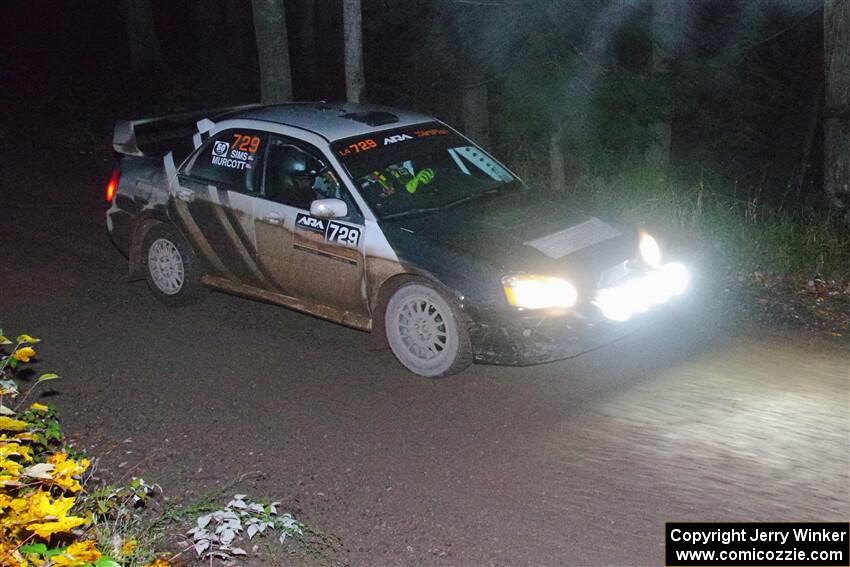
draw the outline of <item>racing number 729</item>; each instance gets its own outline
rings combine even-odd
[[[356,246],[358,242],[360,233],[359,229],[333,222],[330,222],[327,231],[327,235],[326,239],[329,241],[351,246]]]

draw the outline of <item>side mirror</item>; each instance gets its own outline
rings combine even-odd
[[[315,217],[329,219],[344,217],[348,215],[348,210],[347,205],[343,200],[333,198],[321,199],[312,201],[310,208],[310,214]]]

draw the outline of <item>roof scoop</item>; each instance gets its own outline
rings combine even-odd
[[[343,114],[341,117],[363,123],[375,127],[399,122],[399,117],[392,113],[384,111],[368,111],[364,112],[359,112]]]

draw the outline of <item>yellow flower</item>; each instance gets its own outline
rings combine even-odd
[[[133,555],[137,547],[137,542],[134,538],[130,540],[126,541],[123,545],[121,549],[121,556],[126,557]]]
[[[12,354],[13,358],[20,362],[28,363],[30,359],[36,356],[36,352],[33,348],[29,347],[24,347],[17,350]]]
[[[63,533],[68,532],[74,528],[87,523],[84,518],[72,516],[66,516],[57,520],[44,522],[33,523],[26,526],[29,531],[37,535],[46,539],[50,538],[53,533]]]
[[[81,542],[74,542],[61,554],[52,557],[53,565],[64,567],[76,566],[94,563],[102,554],[95,548],[95,542],[91,540]]]
[[[0,439],[0,457],[5,458],[12,456],[21,456],[25,461],[32,462],[31,449],[29,446],[22,445],[16,442],[5,442]]]
[[[165,559],[159,558],[157,559],[151,563],[146,564],[144,567],[170,567],[171,565],[169,561]]]
[[[24,498],[13,498],[10,503],[9,501],[9,506],[15,513],[19,515],[22,511],[27,509],[28,505],[28,500]]]
[[[73,497],[60,497],[51,501],[50,495],[45,492],[33,492],[26,496],[28,513],[33,520],[56,518],[65,516],[77,500]]]
[[[72,477],[79,477],[89,466],[91,462],[87,459],[82,459],[78,462],[72,459],[68,459],[67,453],[58,453],[48,457],[47,463],[54,465],[53,478],[52,482],[64,489],[73,492],[78,492],[81,488],[79,481]]]
[[[22,468],[22,465],[13,460],[2,458],[4,459],[0,459],[0,471],[11,474],[14,477],[18,477]]]
[[[31,432],[23,432],[15,435],[13,439],[20,441],[37,441],[38,439],[37,435]]]
[[[51,501],[50,495],[46,492],[38,491],[27,495],[26,500],[14,499],[9,505],[16,513],[14,518],[8,518],[8,522],[24,525],[29,531],[43,538],[49,538],[53,533],[66,532],[87,522],[84,518],[67,515],[77,500],[72,497],[61,497]]]
[[[26,422],[5,416],[0,416],[0,430],[19,431],[24,431],[29,426]]]
[[[36,411],[48,411],[49,407],[45,405],[38,403],[35,403],[31,404],[30,409]]]
[[[11,497],[4,493],[0,493],[0,512],[7,508],[11,505],[12,501]]]

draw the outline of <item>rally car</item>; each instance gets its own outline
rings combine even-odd
[[[532,190],[496,159],[445,123],[426,115],[379,106],[354,104],[301,103],[270,106],[250,106],[116,123],[112,145],[121,158],[107,186],[107,227],[116,245],[128,258],[131,279],[145,278],[154,296],[170,306],[192,303],[208,287],[285,306],[378,335],[407,369],[421,376],[436,377],[458,373],[474,361],[513,365],[541,363],[577,355],[624,335],[635,319],[686,290],[689,271],[680,263],[665,262],[656,240],[646,232],[581,212],[562,194]]]

